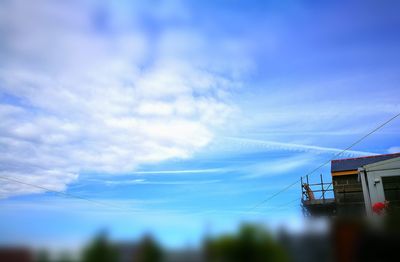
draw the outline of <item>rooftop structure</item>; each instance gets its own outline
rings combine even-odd
[[[319,215],[331,216],[335,215],[342,216],[352,215],[350,216],[372,215],[372,205],[379,201],[390,201],[393,206],[400,206],[400,152],[393,154],[388,154],[354,158],[340,159],[331,161],[331,171],[332,183],[327,183],[322,180],[322,174],[318,183],[309,184],[307,176],[305,181],[301,180],[302,192],[302,205],[305,214],[313,216],[321,216]],[[331,194],[327,197],[327,192],[334,192]]]
[[[354,158],[350,158],[334,160],[331,161],[331,172],[332,176],[348,175],[353,174],[357,174],[357,172],[358,168],[365,165],[374,163],[398,157],[400,157],[400,153],[396,153],[392,154],[389,154],[377,155],[362,157]]]

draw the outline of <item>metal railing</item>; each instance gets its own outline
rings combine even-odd
[[[323,199],[323,200],[327,199],[327,193],[329,192],[333,192],[332,182],[328,183],[323,181],[323,177],[321,173],[320,178],[320,183],[316,183],[310,184],[308,174],[306,177],[304,182],[304,180],[302,176],[301,179],[302,200],[303,201],[308,200]]]

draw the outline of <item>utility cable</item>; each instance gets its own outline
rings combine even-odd
[[[324,162],[320,165],[311,171],[307,173],[304,177],[312,175],[312,174],[329,163],[337,157],[341,155],[355,146],[374,133],[395,119],[400,116],[400,113],[398,113],[375,128],[357,140],[341,151],[337,153],[331,158]],[[290,184],[268,197],[264,199],[251,208],[250,211],[251,211],[259,207],[259,206],[268,202],[280,194],[286,191],[301,181],[301,179],[297,179],[297,180]]]

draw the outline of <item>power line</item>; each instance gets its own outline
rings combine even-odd
[[[67,197],[72,198],[83,200],[100,205],[120,209],[127,211],[124,208],[88,198],[60,191],[55,190],[42,186],[25,182],[12,178],[8,177],[0,176],[0,179],[7,180],[12,182],[21,184],[33,187]],[[383,123],[362,137],[340,152],[336,154],[330,159],[325,162],[316,168],[306,174],[305,176],[313,174],[316,171],[327,164],[331,161],[336,157],[339,156],[359,143],[369,136],[377,131],[387,124],[392,121],[396,118],[400,116],[400,113],[399,113]],[[283,188],[269,197],[263,200],[257,204],[249,210],[251,211],[257,208],[261,205],[269,201],[292,187],[298,183],[301,179],[297,179],[297,180]],[[289,204],[294,201],[291,201]]]
[[[299,198],[294,198],[296,199],[293,199],[290,201],[280,204],[272,209],[272,211],[277,211],[284,210],[284,208],[296,202],[299,202]]]
[[[91,199],[73,194],[68,193],[51,189],[46,187],[21,181],[13,178],[2,176],[0,176],[0,179],[7,180],[12,182],[21,184],[40,189],[60,195],[71,198],[80,199],[78,200],[83,200],[100,205],[115,208],[122,209],[122,207],[117,206]]]
[[[258,208],[258,207],[274,198],[280,194],[291,188],[291,187],[295,185],[299,182],[300,182],[300,179],[299,179],[294,182],[290,184],[278,191],[274,193],[274,194],[267,198],[261,201],[251,208],[250,211],[251,211]]]
[[[368,133],[357,140],[350,145],[348,147],[337,153],[331,158],[326,161],[311,171],[307,173],[304,177],[311,175],[315,172],[329,163],[337,157],[341,155],[374,133],[395,119],[400,116],[400,113],[397,114],[375,128]],[[271,200],[280,194],[284,192],[292,187],[302,180],[301,179],[297,179],[296,181],[288,185],[275,193],[267,198],[261,201],[251,208],[250,211],[251,211],[257,208],[261,205]]]

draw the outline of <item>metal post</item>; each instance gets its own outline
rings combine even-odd
[[[303,200],[304,193],[303,192],[303,178],[301,175],[301,193],[302,197],[301,195],[301,200]]]
[[[322,174],[320,174],[321,186],[322,190],[321,188],[322,192],[322,197],[324,201],[325,199],[325,194],[323,182]]]

